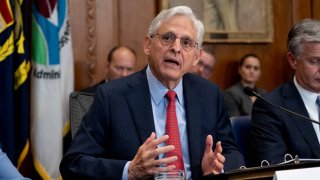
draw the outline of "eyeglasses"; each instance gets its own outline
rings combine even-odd
[[[175,34],[171,32],[167,32],[169,33],[161,34],[158,33],[150,37],[152,38],[159,35],[160,37],[160,41],[163,46],[168,46],[173,44],[178,37],[180,39],[180,43],[181,45],[185,51],[189,51],[193,49],[196,46],[198,46],[198,43],[194,42],[196,41],[192,39],[191,38],[186,36],[180,37],[179,37]]]

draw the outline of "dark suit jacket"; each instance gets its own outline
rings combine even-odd
[[[249,96],[244,93],[243,90],[244,86],[239,82],[226,90],[225,90],[224,94],[226,106],[230,117],[240,116],[251,115],[252,109],[253,104]],[[255,91],[262,95],[265,94],[265,91],[261,89],[255,88]]]
[[[266,103],[261,100],[257,100],[254,104],[252,118],[252,143],[261,161],[265,159],[266,160],[273,164],[281,162],[284,160],[284,156],[287,152],[293,156],[297,155],[301,158],[320,158],[320,146],[315,132],[311,122],[309,122],[303,119],[280,110]],[[302,99],[298,91],[293,82],[289,82],[281,86],[265,96],[265,98],[275,104],[305,116],[309,117],[308,113],[305,107]]]
[[[84,118],[82,124],[60,166],[60,170],[64,178],[116,179],[120,179],[126,162],[133,159],[140,145],[155,131],[150,94],[146,77],[145,69],[127,77],[121,79],[108,82],[98,87],[94,101],[89,111]],[[243,158],[234,143],[230,123],[225,110],[221,91],[214,85],[208,81],[191,74],[188,74],[183,77],[183,88],[184,94],[189,148],[191,168],[193,177],[201,177],[201,162],[205,147],[205,140],[207,135],[211,134],[215,140],[222,140],[223,151],[226,158],[225,167],[225,171],[237,168],[243,164]]]
[[[103,83],[107,83],[105,82],[107,81],[103,80],[98,83],[90,87],[88,87],[84,89],[80,90],[81,92],[92,93],[96,93],[96,91],[98,87],[99,86],[103,84]]]

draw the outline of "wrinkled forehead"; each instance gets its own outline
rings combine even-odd
[[[167,19],[161,20],[157,29],[158,32],[167,32],[182,33],[180,34],[176,34],[179,35],[188,36],[193,38],[196,39],[197,30],[194,23],[190,17],[182,15],[175,15]]]

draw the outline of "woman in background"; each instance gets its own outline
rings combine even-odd
[[[231,117],[238,116],[251,115],[252,108],[253,104],[257,97],[250,97],[243,92],[243,87],[250,87],[260,94],[264,94],[265,91],[256,87],[256,83],[259,79],[261,75],[261,64],[260,60],[258,56],[252,53],[243,56],[239,63],[238,72],[241,78],[240,81],[229,88],[224,92],[226,107],[227,105],[229,116]]]

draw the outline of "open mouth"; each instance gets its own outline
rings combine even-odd
[[[165,63],[167,63],[179,66],[179,62],[173,59],[165,59]]]

